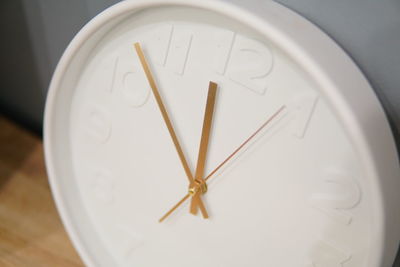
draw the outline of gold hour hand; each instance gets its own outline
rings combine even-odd
[[[256,136],[272,121],[282,112],[286,109],[286,105],[283,105],[257,129],[257,130],[242,143],[223,161],[209,174],[205,177],[205,181],[207,181],[215,176],[213,175],[228,162],[240,151]],[[169,216],[190,197],[190,193],[188,193],[176,204],[162,217],[159,219],[159,223],[163,221]]]
[[[184,154],[179,142],[176,134],[161,96],[157,87],[156,83],[144,54],[142,49],[139,43],[135,43],[134,46],[142,66],[151,88],[164,120],[176,149],[182,165],[190,184],[193,184],[194,179]],[[202,212],[204,218],[208,218],[208,214],[201,199],[199,199],[199,206]]]
[[[200,195],[206,193],[207,189],[206,182],[204,178],[204,171],[206,162],[206,158],[208,147],[210,133],[214,111],[215,102],[217,89],[218,85],[214,82],[210,82],[209,85],[207,100],[204,118],[199,150],[197,165],[195,173],[194,181],[189,188],[189,192],[192,196],[190,208],[190,212],[193,214],[197,214],[198,206],[199,208]]]

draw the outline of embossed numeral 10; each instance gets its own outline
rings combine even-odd
[[[114,54],[103,60],[102,67],[102,71],[99,76],[104,82],[98,86],[105,87],[105,91],[110,93],[114,92],[114,90],[121,94],[121,98],[123,102],[132,107],[141,107],[146,103],[149,97],[150,89],[147,81],[139,71],[139,67],[133,57],[119,56]]]
[[[255,40],[243,37],[234,33],[234,32],[227,31],[215,33],[214,40],[216,47],[214,59],[214,68],[217,73],[221,75],[227,75],[232,81],[251,90],[256,93],[260,94],[264,94],[267,88],[267,77],[273,68],[273,55],[270,49],[261,43]]]

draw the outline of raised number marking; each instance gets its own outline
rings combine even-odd
[[[232,58],[229,65],[228,71],[228,75],[231,80],[259,94],[264,94],[267,88],[267,77],[273,68],[273,56],[271,51],[260,42],[237,35],[236,38],[232,53]]]
[[[343,267],[345,263],[349,261],[352,257],[352,255],[341,250],[332,245],[322,241],[320,241],[313,249],[311,253],[312,263],[309,267]]]
[[[99,65],[98,71],[96,74],[96,79],[94,80],[94,84],[93,86],[97,88],[95,89],[100,89],[110,93],[113,91],[116,77],[116,74],[118,62],[119,59],[117,55],[113,53],[102,60]]]
[[[105,111],[98,107],[94,107],[88,112],[86,120],[86,131],[89,136],[95,141],[101,143],[106,143],[110,137],[112,128],[111,123],[111,121],[108,115]]]
[[[191,31],[183,27],[178,26],[174,26],[170,45],[169,46],[169,50],[167,55],[166,62],[165,66],[176,74],[183,75],[185,70],[186,64],[188,59],[193,37]]]
[[[326,192],[313,194],[310,199],[313,207],[323,212],[340,223],[346,225],[351,224],[353,216],[349,212],[345,211],[354,208],[360,203],[362,197],[362,193],[359,185],[353,177],[336,170],[328,170],[324,178]]]
[[[91,187],[94,197],[98,200],[106,204],[111,204],[114,200],[114,189],[115,185],[114,181],[109,173],[104,171],[96,171],[93,176],[92,180],[91,181]]]
[[[109,81],[105,84],[107,84],[107,91],[112,92],[114,87],[115,80],[117,69],[119,58],[117,57],[115,57],[110,60],[109,64],[106,68],[106,71],[110,73],[109,76]]]
[[[296,96],[292,100],[288,105],[289,112],[294,116],[293,121],[290,128],[294,135],[298,138],[303,138],[309,125],[317,103],[318,97],[317,93],[311,92],[300,94]]]
[[[231,56],[231,54],[235,38],[236,33],[229,31],[219,31],[214,34],[214,41],[216,44],[216,46],[214,58],[214,68],[217,73],[223,75],[225,74],[228,63]]]
[[[149,57],[151,62],[159,64],[165,66],[168,55],[169,50],[173,32],[173,26],[168,24],[163,24],[165,25],[158,26],[145,41],[143,46],[147,53]]]
[[[124,101],[131,107],[139,107],[144,105],[147,101],[149,97],[150,93],[150,88],[147,82],[142,79],[142,75],[139,75],[135,72],[126,72],[123,76],[123,87],[122,92]]]
[[[117,81],[115,83],[121,96],[123,102],[132,107],[141,107],[148,101],[150,93],[150,88],[148,83],[144,75],[138,71],[140,68],[138,59],[135,59],[133,56],[122,59],[122,57],[118,62],[116,79]]]
[[[134,253],[136,249],[143,245],[144,241],[143,236],[140,234],[131,229],[131,227],[121,226],[123,225],[118,225],[117,228],[118,233],[120,237],[119,240],[118,245],[120,248],[122,258],[123,256],[127,261]]]

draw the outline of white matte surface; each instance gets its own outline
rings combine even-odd
[[[123,3],[106,12],[86,27],[70,46],[60,63],[52,82],[46,110],[46,157],[53,190],[65,224],[86,263],[93,266],[115,266],[117,261],[121,266],[185,266],[201,253],[192,266],[337,266],[368,267],[389,266],[398,240],[398,228],[389,228],[400,220],[393,210],[399,201],[390,189],[398,185],[398,167],[392,138],[381,108],[365,80],[345,55],[322,34],[302,19],[276,4],[268,3],[263,11],[268,19],[263,21],[240,9],[216,2],[173,2],[210,8],[238,19],[246,18],[247,26],[211,12],[188,8],[148,9],[134,15],[135,10],[165,2],[145,1],[141,4],[136,1]],[[192,169],[195,167],[208,81],[213,80],[220,84],[206,174],[210,171],[232,151],[270,115],[284,103],[288,108],[255,142],[215,177],[205,198],[212,217],[207,221],[189,215],[186,206],[161,225],[156,220],[186,192],[187,181],[131,44],[141,41],[154,71]],[[252,68],[257,80],[244,73]],[[303,39],[312,41],[312,45],[302,46]],[[128,18],[124,20],[110,20],[114,17]],[[291,31],[298,32],[299,36],[291,35]]]

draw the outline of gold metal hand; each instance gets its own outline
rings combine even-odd
[[[151,72],[149,66],[139,43],[135,43],[134,46],[140,60],[142,66],[151,88],[162,115],[171,137],[185,172],[190,184],[192,184],[194,180],[193,176],[189,167],[186,159],[175,132],[170,119],[167,111],[163,102],[155,81]],[[208,218],[208,214],[201,199],[199,201],[199,206],[202,212],[204,218]]]
[[[252,139],[266,126],[283,111],[286,107],[285,105],[280,108],[265,122],[248,138],[236,149],[223,161],[209,174],[207,176],[204,181],[207,181],[212,178],[215,173],[224,165],[236,154]],[[186,195],[174,206],[162,217],[159,219],[159,223],[163,221],[170,215],[180,206],[190,197],[189,193]]]
[[[189,192],[192,196],[190,211],[193,214],[197,214],[198,207],[200,199],[200,195],[206,193],[207,189],[207,185],[204,178],[204,170],[206,161],[206,157],[208,148],[209,139],[213,116],[217,89],[218,85],[213,82],[209,83],[208,93],[203,124],[202,133],[200,143],[197,165],[195,173],[195,179],[193,183],[189,186]]]

